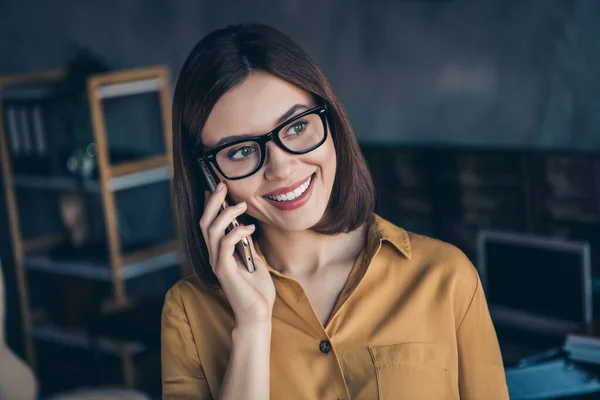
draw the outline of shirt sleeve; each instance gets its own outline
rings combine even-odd
[[[179,291],[174,287],[167,293],[162,313],[161,338],[162,390],[164,400],[181,400],[186,399],[207,400],[212,398],[206,378],[200,362],[191,329]]]
[[[459,368],[459,381],[460,399],[465,400],[477,400],[481,399],[494,400],[508,400],[509,398],[502,358],[495,330],[489,312],[482,285],[476,270],[471,266],[475,279],[475,288],[467,309],[457,331],[458,358]]]

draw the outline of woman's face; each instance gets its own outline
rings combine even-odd
[[[233,203],[245,201],[248,206],[247,213],[261,222],[279,230],[296,231],[309,229],[321,219],[327,207],[336,173],[336,152],[329,131],[327,140],[318,148],[308,153],[300,155],[289,154],[272,141],[267,143],[265,163],[254,175],[238,180],[228,180],[219,176],[228,185],[229,197]],[[296,109],[286,120],[316,105],[311,94],[285,81],[265,72],[253,72],[239,85],[223,95],[215,105],[209,116],[202,133],[203,144],[211,149],[222,139],[235,135],[261,135],[269,132],[281,124],[279,119],[291,110]],[[266,196],[288,192],[287,196],[279,196],[274,199]],[[296,189],[294,196],[288,195]]]

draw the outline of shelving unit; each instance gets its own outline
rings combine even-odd
[[[17,277],[27,359],[35,368],[36,360],[34,340],[41,340],[86,349],[89,345],[89,340],[84,331],[64,328],[48,320],[46,311],[32,306],[28,278],[29,273],[41,273],[66,279],[85,279],[110,285],[112,293],[101,305],[104,311],[127,306],[131,300],[126,287],[126,282],[171,268],[179,268],[181,257],[177,237],[155,243],[130,251],[124,251],[119,229],[116,194],[155,184],[172,183],[172,157],[169,71],[165,66],[92,75],[88,80],[87,91],[93,137],[89,138],[96,145],[97,177],[84,182],[83,191],[88,195],[100,197],[102,209],[107,257],[103,259],[58,259],[51,249],[67,240],[63,233],[52,232],[24,238],[22,230],[23,215],[29,213],[17,200],[17,190],[39,191],[39,197],[54,194],[78,189],[78,182],[67,174],[52,170],[52,161],[47,159],[56,148],[49,148],[49,136],[63,134],[43,127],[50,111],[43,109],[51,100],[53,85],[65,77],[64,71],[56,71],[0,77],[0,156]],[[110,134],[107,130],[106,102],[125,99],[138,95],[149,95],[157,97],[160,126],[164,148],[160,153],[148,154],[127,161],[111,162]],[[119,354],[123,361],[124,381],[129,386],[134,386],[133,356],[144,349],[139,343],[117,343],[99,338],[100,349],[111,354]],[[35,171],[14,169],[13,162],[22,162],[22,158],[41,160],[51,167],[40,167]],[[123,131],[118,137],[129,134]]]

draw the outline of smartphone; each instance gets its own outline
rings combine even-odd
[[[235,249],[237,254],[243,261],[248,271],[252,273],[255,269],[253,258],[248,239],[245,236],[241,241],[236,244]],[[205,161],[200,161],[200,166],[210,191],[214,193],[216,191],[217,183],[212,171]],[[240,225],[236,218],[230,223],[225,232],[228,233],[236,227]],[[220,207],[220,212],[224,211],[229,205],[225,200]]]

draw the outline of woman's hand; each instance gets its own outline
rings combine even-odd
[[[275,297],[275,288],[271,277],[266,266],[254,251],[251,234],[254,230],[254,226],[246,226],[240,225],[227,234],[224,233],[228,225],[237,217],[246,211],[246,204],[242,203],[229,207],[219,214],[220,207],[226,198],[227,188],[225,184],[220,183],[216,191],[207,198],[204,212],[200,220],[200,227],[208,249],[210,263],[225,292],[235,315],[236,328],[271,323],[272,310]],[[248,238],[254,261],[255,269],[253,273],[248,272],[240,257],[235,252],[235,245],[244,237]]]

